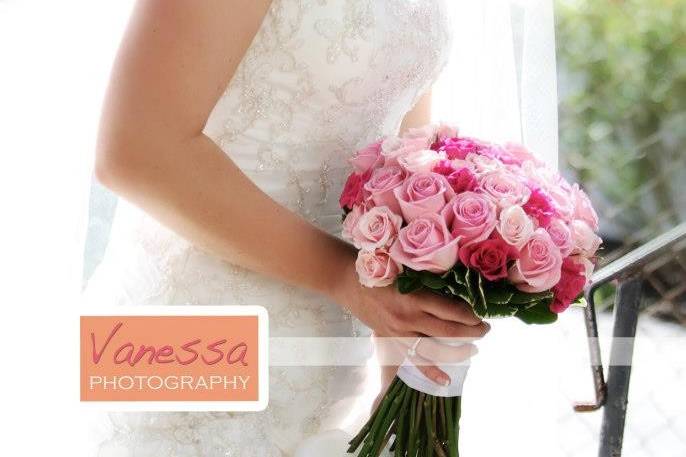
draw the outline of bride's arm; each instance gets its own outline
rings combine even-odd
[[[227,84],[260,25],[270,1],[206,0],[199,2],[188,0],[140,0],[136,8],[115,63],[103,111],[97,150],[96,173],[101,182],[192,242],[220,257],[247,268],[326,295],[346,307],[379,334],[385,336],[481,336],[488,328],[476,318],[467,307],[460,307],[434,296],[402,296],[390,288],[366,289],[358,284],[354,270],[355,251],[345,243],[325,233],[276,203],[253,184],[229,158],[202,131],[208,116]],[[430,376],[439,380],[441,372],[431,369]]]

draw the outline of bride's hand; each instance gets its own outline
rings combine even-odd
[[[429,292],[420,292],[409,294],[401,294],[393,287],[368,288],[361,285],[358,280],[353,258],[349,262],[343,277],[339,280],[334,292],[334,298],[374,331],[375,337],[394,339],[382,341],[397,342],[401,344],[384,344],[383,356],[386,361],[405,358],[408,346],[420,336],[457,338],[471,340],[483,337],[491,327],[475,315],[469,305],[463,302],[445,298]],[[418,369],[428,378],[439,384],[445,385],[450,382],[448,375],[431,363],[448,360],[454,363],[469,358],[477,352],[476,347],[468,342],[456,347],[440,344],[433,340],[427,341],[422,351],[416,356]],[[395,356],[389,354],[394,346],[399,346],[395,351]],[[394,365],[385,361],[385,365]]]

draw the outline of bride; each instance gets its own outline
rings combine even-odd
[[[127,201],[119,204],[106,256],[88,285],[85,296],[89,304],[178,305],[263,305],[270,313],[270,336],[353,336],[366,327],[381,337],[415,337],[422,336],[481,337],[490,329],[467,308],[432,295],[401,295],[392,288],[361,288],[354,269],[355,250],[337,237],[342,215],[337,200],[348,172],[350,153],[380,137],[430,122],[431,87],[447,60],[452,30],[444,0],[255,0],[248,2],[220,0],[146,0],[137,3],[116,60],[102,115],[96,161],[96,178]],[[340,426],[364,380],[361,370],[317,367],[271,368],[270,404],[262,413],[110,413],[109,430],[98,451],[101,456],[291,456],[305,437]],[[439,368],[429,365],[420,368],[426,377],[441,385],[452,382]],[[382,370],[386,380],[394,374],[391,368]]]

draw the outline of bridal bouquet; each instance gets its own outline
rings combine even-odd
[[[513,316],[528,324],[550,324],[578,298],[592,273],[594,256],[601,243],[597,234],[598,218],[586,194],[575,184],[571,184],[519,144],[499,145],[473,138],[460,137],[456,129],[445,125],[432,125],[417,129],[411,129],[401,137],[384,138],[357,152],[352,161],[354,170],[347,180],[339,202],[344,211],[343,235],[359,249],[356,266],[361,284],[368,287],[396,286],[402,294],[424,289],[468,303],[480,318]],[[391,448],[395,456],[457,457],[461,397],[420,391],[410,386],[400,371],[372,416],[351,443],[348,452],[364,457],[379,456],[393,437]]]

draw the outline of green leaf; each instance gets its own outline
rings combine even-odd
[[[402,294],[406,294],[414,292],[422,288],[422,283],[419,278],[402,275],[397,278],[397,285],[398,291]]]
[[[531,293],[523,292],[518,290],[514,292],[513,296],[508,303],[519,305],[531,304],[539,301],[544,300],[552,299],[553,293],[549,291],[542,292],[538,293]]]
[[[464,286],[468,285],[467,284],[465,277],[467,270],[463,265],[459,264],[458,264],[453,267],[452,272],[455,282]]]
[[[513,296],[515,292],[512,288],[502,283],[487,283],[485,286],[485,291],[486,299],[487,303],[492,304],[498,304],[505,305],[510,303]]]
[[[524,322],[528,324],[547,324],[555,322],[557,319],[557,314],[553,313],[549,308],[550,300],[544,300],[529,308],[520,308],[515,315],[517,317]]]
[[[519,308],[515,306],[506,304],[488,303],[485,317],[491,318],[510,317],[515,315],[519,310]]]
[[[473,281],[473,273],[471,269],[467,269],[464,276],[466,291],[469,298],[468,302],[474,306],[476,302],[476,289],[475,285]]]
[[[447,283],[438,275],[434,273],[426,271],[422,271],[420,276],[421,284],[431,289],[439,290],[445,287]]]

